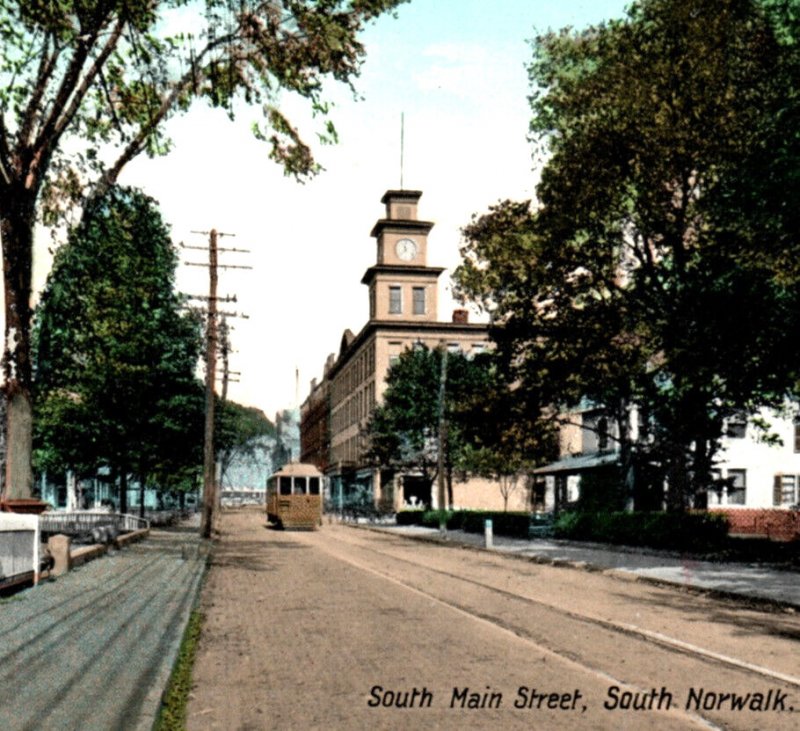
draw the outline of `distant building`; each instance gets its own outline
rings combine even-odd
[[[271,456],[271,472],[276,471],[289,462],[298,461],[300,453],[300,411],[296,409],[287,409],[276,414],[275,423],[275,438]]]
[[[330,401],[330,381],[327,377],[335,357],[331,355],[326,362],[322,380],[318,383],[316,379],[312,380],[310,392],[307,398],[301,407],[300,462],[315,464],[320,471],[325,473],[330,465],[330,427],[329,423]]]
[[[369,416],[383,397],[387,370],[405,349],[420,343],[432,348],[443,346],[469,354],[481,352],[489,346],[488,331],[486,324],[470,323],[466,310],[456,310],[450,322],[438,320],[438,280],[444,269],[427,265],[428,235],[435,224],[418,219],[420,191],[388,190],[380,201],[385,205],[385,216],[377,221],[371,232],[376,241],[376,260],[360,280],[368,287],[369,319],[357,334],[348,329],[343,332],[338,353],[328,356],[321,381],[312,381],[311,390],[301,408],[302,460],[316,464],[328,477],[329,498],[335,506],[337,501],[360,497],[398,509],[409,503],[435,505],[435,489],[413,474],[400,475],[377,469],[364,461],[366,446],[362,433]],[[454,503],[462,507],[503,508],[503,501],[497,483],[471,479],[468,490],[465,483],[454,483]],[[509,510],[527,507],[526,498],[510,501]]]

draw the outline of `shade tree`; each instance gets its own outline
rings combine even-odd
[[[258,109],[252,130],[287,173],[302,179],[319,170],[311,150],[295,122],[283,114],[282,91],[303,100],[318,122],[318,137],[324,142],[336,140],[325,92],[325,79],[352,86],[366,54],[359,35],[365,24],[399,5],[403,0],[62,0],[1,0],[0,5],[0,222],[5,292],[4,387],[7,404],[7,497],[28,497],[32,490],[31,455],[31,307],[34,230],[38,221],[50,226],[62,220],[64,211],[115,184],[123,168],[138,155],[164,155],[172,145],[165,132],[165,122],[200,101],[225,110],[232,117],[238,108]]]

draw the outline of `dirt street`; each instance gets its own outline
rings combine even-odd
[[[221,535],[200,603],[206,619],[195,667],[188,728],[236,730],[279,729],[562,729],[793,729],[800,726],[800,616],[789,612],[756,610],[674,589],[629,582],[587,571],[546,566],[487,552],[418,542],[397,536],[333,524],[311,534],[267,529],[263,514],[251,509],[224,513]]]

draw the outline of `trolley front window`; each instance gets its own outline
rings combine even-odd
[[[279,479],[279,493],[282,495],[291,495],[292,491],[291,487],[292,485],[292,477],[282,476]]]
[[[302,495],[306,493],[305,477],[294,477],[294,483],[293,494],[298,495]]]
[[[320,495],[319,479],[318,477],[309,477],[309,495]]]

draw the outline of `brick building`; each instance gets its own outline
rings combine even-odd
[[[450,322],[438,320],[438,280],[444,269],[428,265],[428,236],[434,224],[417,218],[421,191],[388,190],[380,201],[385,205],[385,215],[376,222],[371,233],[376,243],[376,259],[360,280],[368,287],[369,319],[357,334],[345,329],[338,353],[328,356],[321,381],[313,381],[311,390],[301,409],[302,459],[316,464],[328,477],[329,496],[334,505],[340,499],[359,497],[399,508],[411,499],[428,504],[435,504],[435,492],[413,475],[397,475],[380,471],[365,463],[362,431],[373,409],[382,400],[388,368],[404,349],[420,343],[432,348],[442,346],[473,355],[489,346],[487,325],[469,322],[466,311],[456,309]],[[503,507],[497,484],[474,480],[454,486],[454,503],[460,507]],[[509,509],[520,508],[520,500],[512,500]]]

